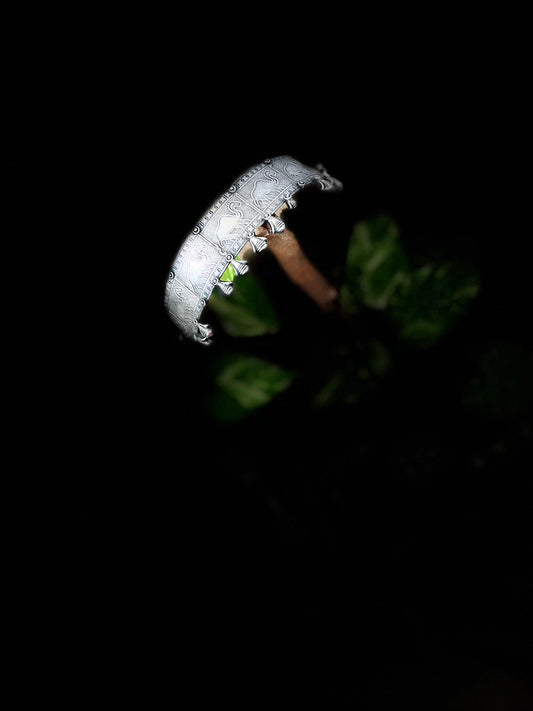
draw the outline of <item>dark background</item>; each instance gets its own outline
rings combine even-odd
[[[459,395],[484,347],[504,342],[531,349],[529,264],[525,258],[529,225],[525,189],[517,169],[523,150],[520,109],[508,101],[503,115],[495,109],[512,89],[475,74],[460,87],[435,68],[411,90],[389,64],[383,78],[364,81],[344,54],[335,80],[333,64],[312,57],[295,66],[285,54],[270,52],[256,71],[217,81],[214,62],[205,74],[164,69],[166,54],[153,43],[151,63],[108,69],[93,102],[78,98],[72,106],[67,156],[71,221],[88,250],[75,248],[75,259],[89,279],[75,309],[65,302],[62,313],[71,338],[64,360],[76,383],[67,399],[76,407],[64,435],[77,455],[69,459],[59,487],[63,515],[57,532],[66,586],[62,594],[78,689],[91,696],[109,681],[117,697],[194,696],[197,705],[219,701],[300,705],[314,701],[332,708],[526,709],[530,677],[531,633],[527,618],[531,600],[531,418],[526,414],[493,419],[464,412]],[[410,254],[442,255],[467,262],[480,271],[481,291],[464,319],[444,340],[428,352],[403,351],[387,387],[363,408],[340,407],[326,415],[303,406],[297,387],[238,425],[218,425],[204,414],[210,361],[229,346],[223,334],[210,350],[182,340],[162,309],[167,269],[183,237],[217,194],[250,165],[282,153],[311,165],[320,162],[345,185],[341,195],[316,197],[294,219],[305,248],[327,273],[342,259],[354,222],[384,213],[396,219]],[[261,352],[289,365],[318,362],[342,322],[321,316],[264,256],[263,268],[283,309],[282,331],[259,345]],[[362,333],[386,326],[361,321]],[[282,81],[268,82],[278,64]]]

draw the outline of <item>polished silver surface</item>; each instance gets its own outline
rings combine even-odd
[[[296,205],[293,195],[303,188],[315,183],[322,189],[330,191],[342,189],[341,183],[329,175],[323,166],[312,168],[304,165],[290,156],[280,156],[265,161],[251,168],[237,179],[210,207],[184,241],[171,266],[165,292],[165,306],[172,320],[186,336],[200,343],[209,344],[213,334],[211,326],[198,322],[215,285],[228,294],[233,290],[233,282],[220,279],[230,263],[238,274],[243,274],[249,269],[246,263],[236,258],[248,241],[256,252],[267,248],[267,238],[255,235],[256,229],[267,221],[273,233],[284,229],[284,222],[274,214],[286,203],[291,209]]]

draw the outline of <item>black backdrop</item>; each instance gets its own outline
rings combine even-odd
[[[314,81],[311,63],[293,72],[294,85],[243,92],[237,102],[229,84],[218,89],[184,70],[169,85],[169,73],[138,74],[127,84],[107,78],[95,105],[86,105],[72,137],[67,163],[72,171],[70,223],[88,248],[75,258],[90,275],[90,285],[74,308],[65,302],[63,317],[71,335],[66,360],[75,383],[76,416],[67,424],[68,438],[78,455],[68,462],[60,493],[66,520],[61,530],[70,644],[80,655],[73,668],[78,695],[98,693],[102,683],[112,681],[117,696],[195,696],[198,705],[226,700],[254,708],[260,701],[298,705],[317,699],[329,706],[379,709],[410,702],[412,708],[468,708],[468,693],[525,694],[530,649],[525,617],[528,605],[530,493],[527,419],[494,425],[465,419],[452,396],[464,376],[464,353],[480,344],[509,340],[531,347],[528,311],[529,266],[525,259],[525,192],[514,168],[522,149],[513,114],[505,123],[493,118],[494,96],[419,87],[411,96],[399,82],[370,87],[347,79]],[[321,162],[344,183],[344,191],[301,217],[302,239],[315,259],[342,254],[355,221],[380,213],[390,214],[399,224],[408,248],[466,260],[481,271],[482,289],[467,318],[440,350],[408,360],[384,399],[366,412],[342,410],[329,417],[301,409],[294,394],[240,425],[222,427],[207,419],[201,405],[207,386],[207,365],[226,343],[206,350],[181,340],[163,310],[163,287],[170,262],[182,239],[211,200],[249,165],[285,153],[311,165]],[[277,274],[279,292],[293,300],[285,319],[296,328],[266,348],[290,362],[306,360],[308,338],[319,345],[338,324],[322,317]],[[437,462],[430,480],[401,478],[425,451]],[[479,472],[471,462],[503,441],[506,453]]]

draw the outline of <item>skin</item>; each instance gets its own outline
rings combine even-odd
[[[267,237],[270,250],[288,277],[312,299],[322,311],[327,312],[335,311],[337,307],[338,291],[336,287],[329,283],[313,264],[309,260],[302,249],[294,233],[290,230],[286,229],[281,232],[272,234],[267,226],[263,225],[256,229],[256,236]],[[288,206],[284,204],[275,214],[279,218]]]

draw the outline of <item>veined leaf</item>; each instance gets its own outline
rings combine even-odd
[[[477,273],[457,263],[446,263],[439,266],[429,264],[411,272],[407,280],[391,299],[390,308],[391,316],[397,327],[401,339],[422,345],[430,345],[439,339],[455,324],[479,289],[479,279]]]
[[[416,345],[430,345],[443,336],[462,315],[479,288],[479,278],[476,272],[458,263],[447,263],[436,265],[429,263],[417,269],[411,268],[406,254],[400,243],[398,227],[394,221],[384,215],[355,225],[347,253],[345,282],[341,289],[341,303],[347,312],[356,313],[361,306],[387,311],[397,328],[399,337]]]
[[[357,310],[357,303],[376,309],[385,309],[397,288],[405,283],[409,270],[408,261],[399,240],[399,231],[395,222],[387,216],[379,216],[364,222],[356,223],[348,247],[346,262],[345,282],[341,290],[341,298],[344,308],[352,312]]]
[[[235,354],[222,357],[217,364],[214,380],[215,390],[211,403],[212,414],[218,421],[233,421],[241,419],[255,410],[266,405],[277,395],[289,387],[295,377],[295,373],[280,366],[257,357],[244,354]]]

